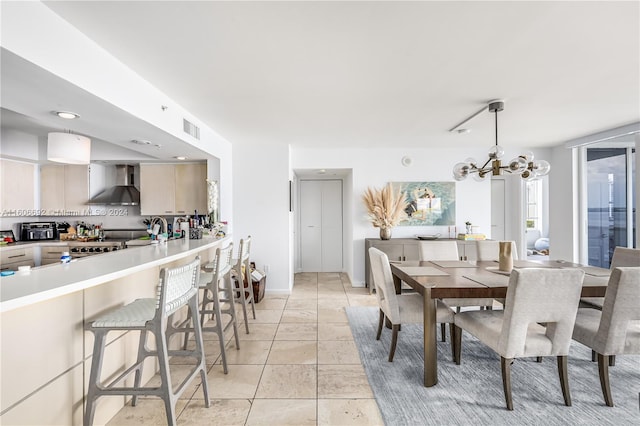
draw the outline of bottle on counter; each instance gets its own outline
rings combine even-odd
[[[68,251],[67,253],[66,251],[62,253],[61,259],[61,263],[70,263],[71,259],[71,257]]]

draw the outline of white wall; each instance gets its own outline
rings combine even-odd
[[[571,261],[578,261],[578,234],[577,230],[578,224],[578,204],[577,183],[574,177],[574,165],[575,161],[573,151],[562,146],[553,148],[549,161],[552,166],[549,176],[549,231],[550,259],[561,259]]]
[[[248,235],[252,235],[251,258],[259,269],[268,269],[267,276],[266,291],[272,293],[288,293],[292,286],[292,264],[291,214],[289,210],[289,183],[291,172],[289,161],[289,147],[284,144],[265,144],[258,142],[254,144],[234,143],[233,168],[234,216],[231,224],[236,252],[240,239]]]

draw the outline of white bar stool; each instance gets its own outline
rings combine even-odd
[[[172,326],[172,315],[184,306],[188,306],[191,315],[198,315],[198,285],[200,260],[199,256],[195,260],[186,265],[174,268],[164,268],[161,272],[156,298],[140,299],[110,312],[85,325],[85,329],[94,333],[95,337],[93,355],[83,424],[88,426],[93,423],[96,401],[100,396],[123,395],[133,395],[132,406],[136,406],[137,396],[160,396],[164,401],[168,425],[176,425],[176,403],[179,397],[199,372],[206,406],[210,406],[201,325],[196,321],[193,328],[196,344],[194,350],[168,350],[168,341],[171,334],[184,332],[186,330]],[[140,331],[138,354],[136,364],[130,367],[108,385],[103,385],[100,379],[106,336],[111,331],[126,331]],[[169,360],[169,356],[188,356],[196,359],[195,367],[183,381],[174,393],[172,386]],[[144,360],[151,355],[158,358],[161,383],[159,387],[144,387],[140,384]],[[135,371],[134,386],[114,386]],[[157,350],[149,350],[146,345],[148,332],[154,334]]]
[[[247,305],[251,304],[253,319],[256,319],[253,288],[249,260],[250,254],[251,236],[249,236],[245,239],[241,239],[240,246],[238,254],[238,258],[233,261],[235,264],[235,273],[233,276],[236,289],[239,294],[239,299],[242,305],[246,334],[249,334],[248,318],[247,313]],[[246,278],[248,285],[245,289],[243,282]]]

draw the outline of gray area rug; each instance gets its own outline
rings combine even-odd
[[[606,407],[600,389],[597,363],[591,361],[591,351],[575,341],[572,345],[569,360],[569,380],[572,402],[571,408],[564,405],[558,377],[556,359],[550,357],[537,364],[534,359],[518,359],[512,366],[512,385],[514,412],[506,411],[498,355],[467,333],[463,335],[461,365],[457,366],[452,362],[449,335],[446,343],[438,341],[439,382],[435,387],[427,388],[423,387],[423,351],[422,325],[403,325],[400,332],[394,362],[387,362],[392,332],[384,328],[380,342],[375,340],[379,309],[370,307],[347,307],[347,316],[369,381],[386,425],[575,425],[640,425],[640,356],[618,356],[615,367],[610,367],[610,380],[615,407]]]

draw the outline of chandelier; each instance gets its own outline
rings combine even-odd
[[[548,174],[551,167],[547,161],[543,160],[534,161],[534,155],[529,151],[522,154],[503,165],[501,158],[504,154],[504,149],[498,143],[498,112],[504,110],[504,101],[491,101],[488,106],[450,130],[453,131],[469,120],[488,108],[489,111],[495,113],[495,145],[490,148],[488,152],[488,158],[486,162],[480,166],[478,162],[473,158],[469,158],[462,162],[456,164],[453,168],[453,176],[456,181],[461,181],[472,175],[476,180],[481,181],[486,179],[490,176],[498,176],[506,173],[519,175],[525,180],[529,181]],[[464,132],[464,130],[458,130],[458,132]]]

